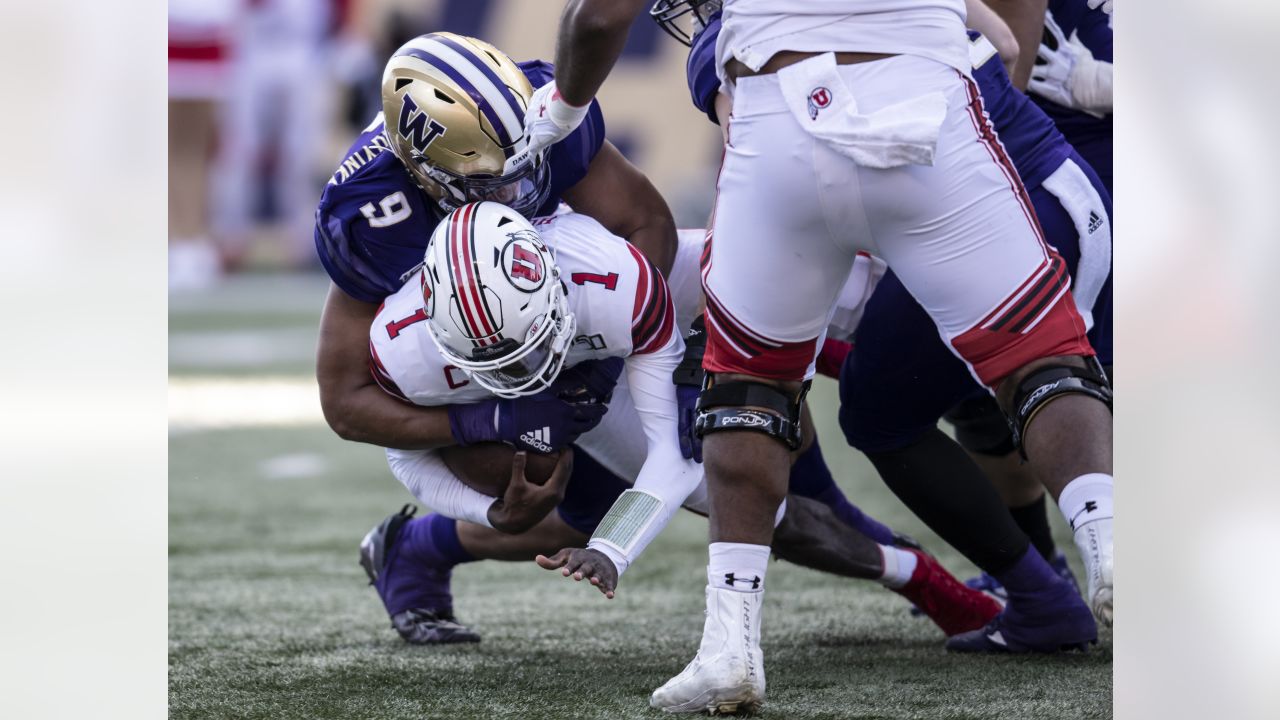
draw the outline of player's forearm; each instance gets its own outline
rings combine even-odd
[[[669,218],[652,217],[649,223],[639,226],[624,236],[632,244],[662,273],[664,277],[669,277],[673,265],[678,244],[678,236],[674,221]]]
[[[416,407],[392,398],[375,383],[369,369],[369,330],[378,306],[356,300],[332,285],[321,317],[316,370],[322,410],[328,424],[341,437],[348,440],[404,449],[422,449],[454,444],[447,411],[443,409]]]
[[[986,4],[1008,25],[1021,50],[1011,78],[1014,85],[1021,90],[1026,89],[1035,59],[1035,50],[1040,44],[1044,26],[1044,19],[1047,8],[1047,0],[985,0]]]
[[[646,459],[631,489],[617,500],[587,546],[609,556],[620,574],[641,555],[649,543],[664,529],[676,512],[703,479],[702,466],[696,462],[683,457],[679,448],[675,390],[669,380],[683,350],[677,335],[665,347],[652,355],[632,356],[627,363],[628,386],[645,434],[647,447]]]
[[[374,383],[358,387],[331,387],[327,392],[323,380],[321,386],[321,403],[326,421],[339,436],[346,440],[408,450],[436,448],[458,444],[452,434],[447,410],[443,408],[422,408],[409,405],[394,399]]]
[[[493,527],[489,514],[498,499],[475,490],[460,479],[451,471],[438,453],[427,451],[411,451],[389,450],[387,454],[388,464],[393,474],[405,487],[409,489],[417,500],[441,515],[487,527]]]
[[[977,31],[989,40],[996,49],[1003,63],[1010,74],[1016,71],[1021,52],[1019,42],[1007,23],[981,0],[966,0],[967,19],[966,26]]]
[[[628,240],[665,276],[670,273],[678,246],[678,235],[672,214],[664,198],[641,171],[633,165],[607,140],[591,163],[584,179],[564,192],[562,197],[575,211],[592,217],[612,233]],[[617,198],[627,198],[627,202],[619,202]]]
[[[645,7],[647,0],[569,0],[561,17],[555,58],[556,70],[556,87],[565,101],[574,106],[584,106],[595,96],[622,52],[632,23],[641,10]]]

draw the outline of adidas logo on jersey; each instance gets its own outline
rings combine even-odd
[[[527,432],[520,436],[521,441],[530,447],[544,453],[550,453],[555,449],[550,445],[551,435],[549,425],[542,428]]]
[[[1090,213],[1088,230],[1089,234],[1094,234],[1101,226],[1104,220],[1095,211],[1091,211]]]

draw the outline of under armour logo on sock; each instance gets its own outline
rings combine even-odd
[[[1097,503],[1093,499],[1085,502],[1084,508],[1072,518],[1070,524],[1073,531],[1076,529],[1077,522],[1082,514],[1095,512],[1098,508]]]
[[[736,578],[734,573],[726,573],[725,578],[726,583],[733,587],[735,582],[741,581],[742,582],[748,582],[748,580]],[[761,580],[757,575],[750,580],[752,590],[759,589]]]

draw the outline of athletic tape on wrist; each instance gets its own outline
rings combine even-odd
[[[590,539],[590,543],[601,543],[613,547],[630,560],[634,549],[658,516],[663,506],[663,501],[655,495],[637,489],[628,489],[622,493],[611,507]]]
[[[575,106],[567,102],[559,93],[558,89],[553,92],[551,100],[547,105],[547,113],[551,120],[559,127],[574,127],[580,123],[589,111],[591,104],[589,100],[584,106]]]

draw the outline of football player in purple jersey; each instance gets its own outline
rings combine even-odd
[[[544,151],[530,152],[523,137],[523,119],[534,88],[551,80],[553,67],[542,61],[516,63],[488,43],[448,33],[432,33],[412,39],[394,53],[382,77],[383,111],[354,142],[322,194],[316,215],[315,241],[320,260],[332,280],[321,321],[317,366],[322,408],[329,425],[344,439],[403,449],[438,447],[456,441],[447,422],[383,394],[369,375],[368,328],[382,300],[400,287],[405,276],[420,263],[431,231],[447,213],[469,201],[497,200],[530,217],[553,214],[562,201],[632,243],[664,273],[670,268],[676,245],[676,230],[668,206],[650,182],[605,137],[603,118],[596,102],[585,109],[585,119],[569,139]],[[580,411],[568,403],[539,403],[539,416],[518,412],[533,428],[565,420]]]

